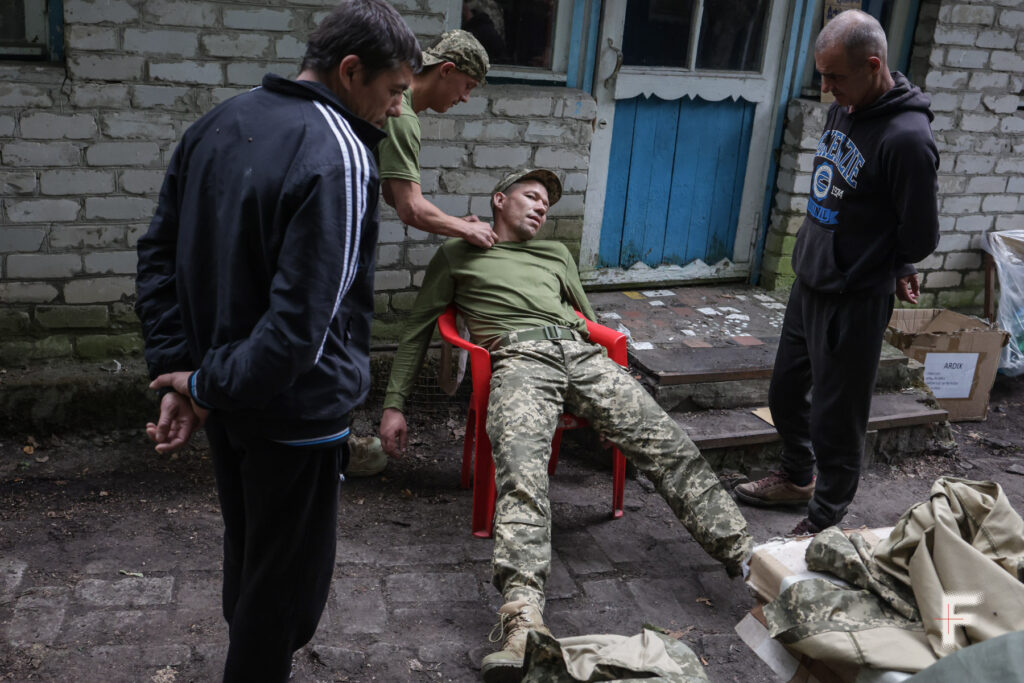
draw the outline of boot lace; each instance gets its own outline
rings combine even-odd
[[[771,471],[767,476],[752,483],[751,488],[759,492],[763,490],[770,489],[782,484],[790,481],[788,476],[784,473],[780,471]]]
[[[522,629],[526,620],[521,618],[525,609],[522,609],[513,614],[509,614],[505,613],[499,614],[499,621],[492,629],[488,637],[489,642],[494,643],[503,642],[513,636],[517,631]]]

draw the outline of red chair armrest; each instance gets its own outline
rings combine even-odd
[[[585,320],[590,340],[605,347],[608,351],[609,358],[623,366],[628,365],[627,342],[626,335],[588,319],[577,310],[577,315]]]
[[[489,352],[482,347],[462,338],[459,334],[456,325],[456,307],[452,303],[437,320],[439,331],[443,340],[459,348],[469,351],[474,391],[482,407],[486,409],[489,392],[489,387],[491,372],[491,365]]]

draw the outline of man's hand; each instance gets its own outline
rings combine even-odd
[[[912,304],[917,304],[920,292],[919,282],[916,274],[912,274],[898,279],[896,285],[896,295],[899,300]]]
[[[192,373],[189,371],[179,371],[158,376],[149,386],[150,389],[158,389],[162,387],[170,387],[176,392],[186,398],[190,402],[192,410],[199,420],[199,426],[205,423],[210,411],[201,407],[191,399],[191,393],[189,387],[189,379]]]
[[[490,224],[482,221],[476,215],[469,215],[461,219],[466,223],[464,232],[461,237],[475,246],[482,248],[489,248],[494,245],[497,237]]]
[[[170,392],[162,397],[160,407],[160,413],[157,424],[147,422],[146,429],[147,436],[156,443],[155,449],[158,453],[165,454],[171,453],[185,446],[193,433],[202,423],[202,419],[194,412],[192,402],[185,396],[176,392]]]
[[[406,450],[408,434],[406,421],[402,412],[393,408],[388,408],[383,412],[379,429],[382,447],[387,454],[392,457],[402,457]]]

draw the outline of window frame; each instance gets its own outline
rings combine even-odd
[[[25,29],[26,43],[18,45],[0,45],[0,61],[63,61],[64,50],[63,0],[14,0],[21,3],[25,16]]]
[[[553,31],[552,54],[552,68],[531,67],[514,65],[492,65],[487,76],[488,81],[536,81],[540,83],[565,85],[569,76],[568,72],[569,66],[574,0],[557,0]],[[457,28],[461,26],[463,0],[448,0],[446,12],[446,28]]]

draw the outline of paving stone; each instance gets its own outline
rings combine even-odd
[[[641,613],[634,607],[589,606],[569,608],[569,603],[564,603],[565,607],[558,603],[553,603],[545,610],[545,623],[556,637],[562,637],[589,634],[602,633],[625,635],[632,635],[641,631],[644,622]]]
[[[24,646],[36,643],[48,644],[52,643],[60,631],[63,624],[65,613],[65,608],[30,608],[28,609],[15,609],[10,622],[7,627],[6,638],[11,645],[18,646]]]
[[[0,558],[0,599],[5,600],[11,596],[21,583],[27,564],[26,562],[12,558]]]
[[[116,580],[84,579],[78,583],[75,590],[76,598],[92,604],[111,607],[120,606],[135,606],[165,604],[171,601],[174,582],[173,577],[146,578],[127,577]]]
[[[145,610],[94,610],[67,619],[65,626],[57,642],[72,644],[84,642],[92,643],[98,646],[128,643],[150,643],[164,636],[170,630],[170,615],[167,611]]]
[[[322,626],[326,633],[344,634],[363,633],[379,633],[384,630],[387,620],[387,611],[380,579],[373,577],[366,578],[335,578],[331,590]]]
[[[627,582],[627,588],[638,608],[644,622],[668,629],[681,628],[693,623],[696,610],[689,606],[680,604],[676,597],[680,593],[681,579],[632,579]]]
[[[437,602],[446,603],[464,601],[475,601],[479,599],[476,581],[472,574],[464,572],[455,572],[435,573],[420,572],[416,573],[393,574],[385,579],[386,592],[390,601],[423,603],[428,602]]]
[[[131,659],[136,659],[144,665],[156,667],[181,666],[188,662],[191,656],[190,647],[179,645],[121,646],[115,645],[93,648],[90,654],[95,657],[108,660],[112,664]]]
[[[395,566],[433,564],[446,564],[461,561],[463,557],[461,546],[450,544],[437,545],[431,544],[427,545],[401,545],[388,547],[374,554],[373,561],[385,566]]]
[[[415,629],[412,633],[431,634],[425,641],[430,642],[456,641],[465,643],[472,647],[473,643],[487,644],[487,635],[497,621],[496,612],[483,609],[477,606],[466,608],[449,606],[442,610],[435,608],[428,609],[419,607],[394,609],[391,613],[393,619],[399,623],[408,624]]]
[[[200,611],[209,610],[211,606],[220,605],[223,580],[221,571],[180,577],[177,581],[174,603],[178,609]]]
[[[560,553],[553,549],[551,563],[551,572],[546,583],[546,597],[548,601],[574,598],[579,594],[579,590],[574,580],[570,574],[565,564],[560,558]]]
[[[614,567],[606,556],[594,541],[593,537],[584,532],[582,533],[572,534],[567,537],[561,536],[557,539],[559,551],[559,555],[568,566],[574,575],[581,576],[612,571]]]

